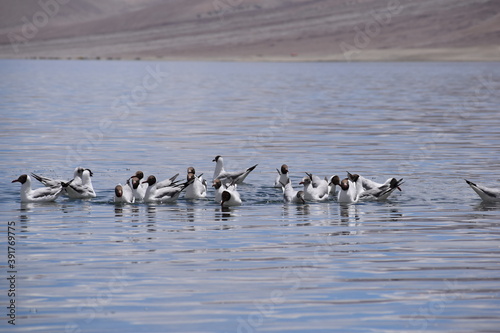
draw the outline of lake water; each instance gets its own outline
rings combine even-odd
[[[498,63],[241,63],[0,60],[0,92],[1,136],[0,147],[1,277],[8,277],[7,222],[15,222],[15,297],[8,296],[8,280],[2,278],[0,326],[2,332],[369,332],[491,332],[500,330],[500,205],[484,205],[463,179],[500,188],[500,67]],[[239,189],[244,205],[223,211],[210,199],[193,202],[180,198],[176,204],[115,206],[112,202],[114,186],[140,170],[164,179],[191,166],[211,180],[216,155],[224,155],[228,171],[260,164]],[[323,176],[353,172],[380,181],[392,176],[405,178],[405,184],[385,202],[369,202],[343,206],[334,201],[303,205],[283,204],[280,191],[272,187],[276,169],[287,162],[295,188],[306,171]],[[50,204],[20,204],[19,184],[10,182],[21,174],[33,172],[46,176],[70,179],[77,165],[92,169],[97,198],[86,202],[61,198]],[[9,325],[6,307],[14,297],[16,304],[16,327]]]

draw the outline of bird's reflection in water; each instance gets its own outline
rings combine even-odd
[[[353,226],[357,225],[360,221],[359,209],[357,204],[340,204],[339,206],[340,222],[341,224],[346,225]]]
[[[499,211],[500,209],[500,202],[489,202],[481,201],[480,203],[475,206],[474,205],[474,210],[477,211]]]
[[[236,215],[233,210],[235,208],[227,207],[219,207],[214,209],[216,210],[214,211],[215,215],[215,221],[227,221],[231,219]]]
[[[148,221],[151,222],[156,222],[156,215],[157,209],[156,205],[152,204],[150,204],[146,206],[146,216]]]
[[[114,209],[115,215],[115,221],[118,222],[126,222],[128,221],[136,223],[139,221],[139,207],[134,205],[124,204],[116,204]]]

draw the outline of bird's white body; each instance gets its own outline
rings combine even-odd
[[[74,183],[71,180],[65,187],[67,193],[70,198],[75,199],[88,199],[95,198],[96,194],[93,188],[91,177],[91,173],[89,169],[84,169],[81,173],[81,184]]]
[[[193,182],[189,185],[187,187],[185,191],[185,198],[188,199],[201,199],[206,197],[207,193],[207,185],[206,180],[203,179],[202,176],[196,176],[193,174],[191,179],[193,179]],[[188,180],[190,179],[188,176]]]
[[[219,179],[226,184],[232,183],[235,184],[240,184],[244,181],[251,171],[252,171],[256,168],[257,164],[253,166],[242,171],[236,172],[229,172],[225,170],[224,165],[223,158],[220,156],[216,156],[214,160],[212,160],[216,162],[216,167],[213,176],[213,180]]]
[[[234,186],[230,188],[226,189],[222,192],[221,199],[221,206],[224,207],[239,206],[243,203],[242,202],[240,195]]]
[[[305,192],[301,191],[294,190],[292,185],[290,179],[288,179],[287,183],[283,186],[283,184],[279,184],[283,187],[283,196],[285,202],[298,203],[305,203],[304,193]]]
[[[128,181],[125,185],[118,184],[115,188],[114,202],[117,203],[133,203],[135,202],[135,198],[130,185]]]
[[[337,201],[340,203],[353,203],[357,202],[356,188],[356,184],[350,180],[346,178],[339,183],[340,189],[338,190],[338,194]]]
[[[308,176],[303,178],[302,182],[300,184],[304,185],[303,193],[304,191],[304,199],[307,201],[323,201],[328,199],[329,191],[328,182],[323,179],[323,180],[318,177],[316,180],[316,187],[314,187],[313,182],[314,176],[308,173]]]
[[[21,202],[51,202],[56,200],[61,194],[63,190],[62,185],[51,187],[43,187],[35,189],[31,189],[31,180],[30,176],[26,175],[22,175],[17,179],[11,182],[19,182],[22,184],[20,194]]]
[[[488,187],[476,184],[467,180],[465,180],[470,187],[476,192],[483,201],[488,202],[500,202],[500,189]]]

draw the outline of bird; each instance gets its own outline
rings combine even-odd
[[[359,175],[357,174],[352,174],[348,172],[347,171],[348,178],[352,185],[349,185],[354,188],[354,193],[356,200],[354,201],[357,201],[362,193],[364,192],[364,188],[363,188],[361,179]]]
[[[240,184],[244,181],[248,174],[256,168],[258,164],[239,172],[228,172],[224,169],[224,165],[222,156],[218,155],[213,160],[213,162],[216,162],[216,167],[213,176],[213,180],[219,179],[225,183],[231,183]]]
[[[400,186],[404,183],[402,178],[398,180],[395,178],[389,178],[386,182],[382,183],[377,183],[362,176],[358,174],[352,174],[347,171],[348,177],[351,181],[355,183],[356,187],[356,194],[357,200],[361,199],[366,200],[383,200],[387,199],[394,190],[397,189],[401,191],[401,187]]]
[[[185,193],[185,199],[201,199],[206,197],[207,191],[207,185],[206,180],[202,179],[202,174],[198,176],[195,175],[195,170],[192,166],[187,169],[188,173],[187,174],[187,181],[192,181],[192,183],[186,188]]]
[[[329,192],[328,183],[324,180],[322,180],[316,184],[319,186],[315,187],[313,185],[313,175],[306,172],[307,176],[298,184],[304,185],[304,196],[305,200],[310,201],[323,201],[328,199]]]
[[[336,190],[337,185],[335,185],[335,183],[339,184],[340,183],[340,179],[338,175],[332,175],[328,180],[327,179],[329,191],[328,189],[329,195],[336,196],[337,192],[337,188]]]
[[[238,206],[242,204],[242,199],[241,201],[240,195],[237,191],[235,187],[231,187],[222,191],[221,198],[221,203],[220,201],[221,207],[223,207]]]
[[[287,184],[288,182],[289,177],[288,172],[288,166],[285,164],[283,164],[280,169],[276,169],[278,173],[278,175],[275,180],[274,185],[274,187],[278,188],[282,188],[284,186],[281,184]]]
[[[148,187],[147,183],[142,184],[140,178],[136,176],[132,176],[127,182],[130,184],[131,188],[132,194],[134,197],[135,201],[143,201],[146,191]]]
[[[179,175],[179,173],[178,173],[173,176],[169,178],[162,181],[156,183],[156,188],[160,189],[160,188],[172,186],[170,185],[175,184],[175,180]],[[136,177],[141,181],[144,177],[144,173],[141,171],[136,171],[136,173],[130,178]],[[143,182],[139,184],[147,183],[148,182]],[[144,187],[147,188],[147,186]],[[144,191],[145,193],[145,188]]]
[[[22,184],[20,194],[21,198],[21,202],[51,202],[56,200],[61,194],[63,189],[62,185],[59,185],[51,187],[47,186],[35,189],[31,189],[31,179],[29,175],[23,174],[16,179],[11,182],[13,183],[18,182]]]
[[[375,188],[378,188],[384,185],[389,185],[397,179],[392,177],[387,179],[384,183],[378,183],[374,181],[362,176],[358,174],[354,174],[358,176],[361,182],[363,189],[368,190]],[[351,175],[348,171],[348,173],[349,178],[350,177],[355,175]],[[397,189],[401,191],[400,187]]]
[[[162,203],[175,202],[178,198],[184,189],[185,190],[188,185],[192,183],[192,180],[181,184],[174,184],[170,186],[159,188],[157,188],[156,179],[155,175],[150,175],[147,180],[142,183],[148,183],[148,187],[145,194],[143,201],[149,203]]]
[[[500,189],[492,188],[480,185],[478,185],[466,179],[464,179],[469,186],[476,192],[483,201],[488,202],[500,202]]]
[[[336,185],[340,186],[340,191],[339,189],[338,194],[337,201],[340,203],[353,203],[357,202],[356,189],[355,183],[350,180],[346,178],[341,181],[338,177],[333,179],[334,185]]]
[[[288,179],[286,184],[280,183],[283,189],[283,197],[285,202],[298,203],[305,203],[304,192],[305,191],[300,191],[294,190],[292,185],[290,179]]]
[[[115,186],[115,190],[114,202],[117,203],[133,203],[135,202],[135,198],[129,181],[126,181],[128,182],[124,185],[119,184]]]
[[[73,183],[74,179],[66,183],[61,184],[65,189],[69,197],[73,199],[86,199],[95,198],[96,194],[93,188],[91,178],[94,175],[90,169],[84,169],[79,171],[78,175],[81,180],[81,184],[78,184],[78,182]]]
[[[219,180],[221,179],[216,179],[213,181],[212,188],[213,186],[215,190],[214,199],[215,202],[220,203],[222,199],[222,192],[226,189],[226,185],[222,185],[224,184]]]
[[[54,179],[47,177],[41,176],[31,172],[31,176],[44,185],[44,186],[49,187],[54,187],[61,186],[65,183],[66,183],[70,182],[65,180],[59,179]],[[91,170],[90,169],[86,169],[82,167],[76,167],[74,171],[74,175],[72,180],[69,181],[71,181],[73,185],[81,185],[82,183],[81,176],[84,170],[88,170],[92,174]],[[67,195],[66,189],[67,188],[63,187],[62,195]]]
[[[396,178],[392,178],[389,184],[385,184],[385,183],[378,187],[367,190],[363,190],[360,194],[358,194],[357,200],[384,200],[388,198],[392,192],[396,189],[400,189],[400,187],[403,183],[403,179],[397,180]]]

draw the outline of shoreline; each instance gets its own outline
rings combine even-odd
[[[271,55],[267,56],[263,55],[244,56],[236,55],[199,55],[157,56],[144,55],[140,56],[127,55],[119,56],[113,55],[105,56],[89,54],[87,55],[40,55],[30,54],[23,56],[19,55],[15,56],[10,56],[0,54],[0,59],[50,60],[77,60],[112,61],[140,61],[203,62],[281,62],[354,62],[445,62],[500,62],[500,46],[496,47],[453,48],[411,49],[388,49],[384,50],[370,49],[360,51],[356,56],[348,59],[342,54],[322,55],[297,55],[283,56]]]

